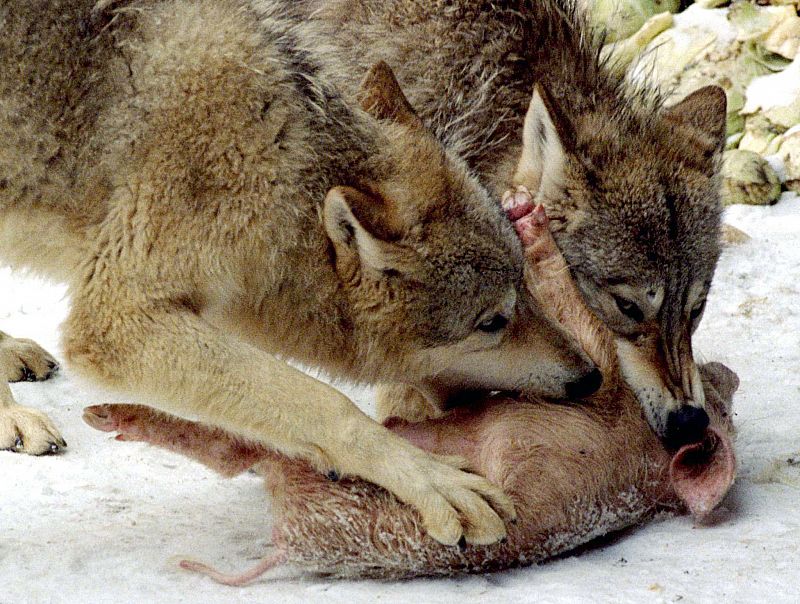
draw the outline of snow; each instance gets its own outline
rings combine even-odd
[[[728,8],[705,9],[696,4],[692,4],[686,10],[674,15],[674,25],[676,29],[683,30],[694,28],[713,32],[716,37],[716,48],[721,49],[728,48],[737,38],[737,31],[728,18]]]
[[[740,112],[744,115],[754,114],[758,111],[787,106],[795,102],[800,95],[800,53],[783,71],[768,75],[756,77],[749,84],[746,91],[746,104]]]
[[[0,451],[0,604],[95,602],[225,602],[234,599],[285,602],[409,602],[452,602],[457,599],[491,602],[678,602],[797,602],[800,565],[800,310],[800,197],[788,193],[773,207],[734,206],[727,211],[725,220],[748,233],[753,239],[723,252],[705,317],[695,339],[699,357],[726,363],[739,373],[742,383],[735,402],[740,478],[711,526],[695,527],[687,517],[665,518],[625,532],[581,553],[528,569],[446,580],[422,580],[399,583],[328,581],[285,568],[246,588],[228,588],[177,568],[175,559],[182,554],[206,561],[224,570],[242,571],[269,552],[270,506],[259,479],[251,474],[227,481],[182,458],[136,443],[118,443],[84,425],[80,418],[83,405],[116,401],[74,380],[67,370],[50,382],[12,384],[18,402],[44,410],[58,423],[70,446],[64,455],[36,458]],[[13,335],[29,337],[58,353],[57,327],[67,311],[64,289],[0,270],[0,327]],[[371,392],[348,390],[369,412]]]

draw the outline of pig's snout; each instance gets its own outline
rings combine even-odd
[[[602,385],[603,379],[602,372],[597,368],[594,369],[582,376],[578,379],[565,385],[565,390],[568,398],[571,399],[588,397],[598,391]]]
[[[677,449],[683,446],[701,441],[704,437],[706,429],[709,425],[709,417],[704,409],[688,405],[684,405],[679,410],[668,413],[667,428],[665,436],[665,444],[672,449]]]

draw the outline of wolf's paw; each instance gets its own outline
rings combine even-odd
[[[85,408],[82,416],[84,421],[93,428],[105,432],[118,432],[115,440],[124,441],[147,441],[145,427],[148,423],[147,420],[153,411],[149,408],[144,406],[127,404],[105,404],[92,406]]]
[[[437,408],[415,387],[403,384],[384,384],[377,387],[376,398],[376,412],[378,421],[382,423],[389,418],[399,418],[411,422],[418,422],[439,417],[443,414],[443,411]]]
[[[504,539],[507,534],[505,521],[515,521],[516,515],[513,503],[498,487],[482,477],[465,470],[465,462],[461,458],[432,455],[410,445],[399,458],[392,457],[392,480],[374,480],[391,491],[402,501],[414,507],[420,513],[423,525],[432,538],[446,545],[467,544],[488,545]]]
[[[40,381],[48,379],[56,373],[59,367],[55,358],[30,339],[18,339],[0,333],[0,378],[8,382],[31,381]]]
[[[7,450],[35,455],[56,453],[67,447],[66,443],[53,423],[45,414],[37,410],[14,404],[6,407],[0,407],[0,450]]]

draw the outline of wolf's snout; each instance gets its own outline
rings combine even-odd
[[[567,397],[571,399],[576,398],[584,398],[596,392],[601,386],[603,381],[603,377],[601,372],[598,368],[594,368],[588,373],[576,380],[568,383],[565,386]]]
[[[667,428],[665,436],[665,440],[668,446],[676,448],[689,444],[698,442],[702,439],[709,424],[709,417],[704,409],[688,405],[684,405],[676,411],[669,412],[667,423]]]

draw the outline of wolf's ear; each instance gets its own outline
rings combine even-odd
[[[398,227],[392,219],[390,210],[378,199],[371,195],[350,187],[340,186],[331,189],[325,198],[323,210],[323,219],[324,227],[335,249],[337,270],[352,276],[359,266],[375,272],[398,271],[402,262],[391,241],[399,236],[397,232]]]
[[[690,94],[681,101],[664,111],[664,117],[673,123],[681,125],[688,130],[695,141],[700,155],[709,160],[724,149],[726,138],[726,121],[727,104],[725,92],[721,87],[712,85],[701,88]]]
[[[371,67],[361,84],[358,99],[363,109],[377,119],[391,121],[411,126],[422,126],[422,122],[405,96],[392,70],[386,62],[380,61]]]
[[[567,145],[573,145],[574,133],[572,126],[543,85],[536,83],[525,119],[523,129],[522,153],[515,172],[514,183],[524,185],[536,193],[562,186],[566,158]]]

